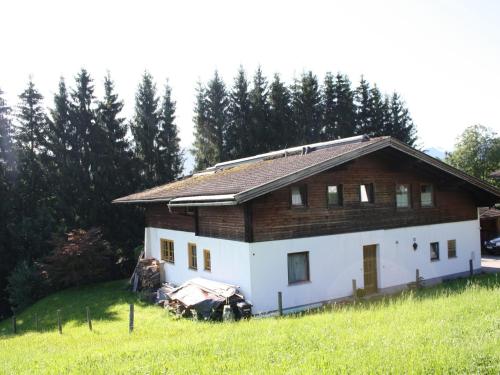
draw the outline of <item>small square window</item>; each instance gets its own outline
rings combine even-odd
[[[396,206],[399,208],[409,208],[410,206],[410,188],[408,184],[398,184],[396,187]]]
[[[292,186],[291,189],[291,205],[294,207],[305,207],[307,204],[307,192],[306,185],[302,185],[300,186]]]
[[[188,245],[188,265],[190,269],[197,270],[197,251],[196,244],[190,243]]]
[[[456,240],[448,240],[448,258],[454,258],[457,256],[456,251]]]
[[[431,261],[438,261],[439,259],[439,242],[432,242],[434,243],[430,243],[430,257]]]
[[[360,187],[360,202],[365,203],[372,203],[374,202],[373,185],[372,183],[368,184],[361,184]]]
[[[211,271],[211,255],[210,250],[206,249],[205,248],[203,252],[204,258],[204,270],[207,271]]]
[[[433,186],[430,184],[425,184],[421,185],[421,194],[420,192],[421,207],[431,207],[434,205],[433,200]]]
[[[160,257],[161,255],[161,260],[171,263],[175,263],[174,250],[174,242],[171,240],[165,239],[161,239],[161,252]]]
[[[288,280],[289,284],[297,283],[300,282],[309,281],[309,252],[300,252],[296,253],[288,253]]]
[[[343,201],[342,192],[342,185],[330,185],[328,186],[327,187],[327,203],[328,207],[339,206],[341,206]]]

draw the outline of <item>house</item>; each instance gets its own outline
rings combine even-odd
[[[477,206],[490,206],[499,201],[500,191],[490,185],[389,137],[358,136],[349,138],[297,147],[218,164],[192,176],[119,199],[113,202],[144,205],[146,214],[145,245],[146,256],[162,259],[164,280],[178,284],[195,277],[202,277],[237,285],[252,303],[254,314],[277,310],[277,292],[282,292],[284,309],[298,308],[353,295],[353,280],[368,293],[399,290],[415,279],[417,270],[429,283],[468,274],[470,259],[476,272],[480,269],[480,231]]]

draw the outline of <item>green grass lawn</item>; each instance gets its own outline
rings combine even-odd
[[[129,373],[151,374],[164,373],[248,374],[277,373],[396,373],[500,373],[500,276],[478,276],[471,280],[459,280],[416,292],[311,314],[281,318],[253,319],[236,323],[208,323],[174,319],[160,308],[143,304],[132,294],[125,290],[125,281],[114,282],[65,291],[47,297],[18,316],[20,334],[11,336],[11,321],[0,322],[0,373],[10,374],[29,373],[90,373],[94,374]],[[132,334],[128,334],[128,304],[132,302],[136,303],[136,328]],[[85,306],[90,306],[94,320],[94,331],[90,333],[85,322]],[[56,325],[56,309],[61,309],[64,321],[63,334],[59,335]],[[35,332],[33,318],[35,312],[39,315],[41,332]]]

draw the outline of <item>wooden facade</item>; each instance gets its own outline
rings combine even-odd
[[[290,199],[290,186],[276,190],[242,205],[213,207],[199,207],[196,214],[190,216],[182,209],[176,209],[170,213],[166,204],[149,204],[146,211],[147,226],[178,230],[191,231],[204,236],[251,242],[265,241],[403,227],[443,223],[477,219],[476,202],[471,192],[467,191],[461,182],[423,163],[398,155],[392,155],[386,152],[378,152],[360,158],[341,166],[306,179],[298,183],[307,187],[307,203],[305,207],[292,207]],[[410,188],[410,208],[396,208],[396,184],[407,184]],[[327,185],[342,185],[342,206],[329,207],[327,201]],[[433,207],[420,207],[420,191],[422,184],[431,184],[433,188]],[[360,203],[359,184],[373,184],[374,203]]]

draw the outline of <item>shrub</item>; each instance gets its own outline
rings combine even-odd
[[[51,255],[44,258],[43,263],[43,267],[47,277],[51,284],[57,289],[83,285],[113,279],[116,272],[116,265],[115,256],[109,243],[103,239],[102,233],[99,228],[93,228],[87,231],[80,229],[76,229],[68,233],[66,241],[59,241]]]
[[[16,266],[7,278],[8,281],[7,290],[9,302],[14,313],[21,311],[45,295],[44,289],[45,283],[41,276],[40,271],[36,265],[23,260]]]

